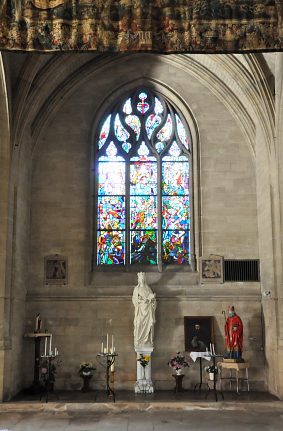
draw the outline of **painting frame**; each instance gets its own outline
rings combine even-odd
[[[44,285],[68,285],[68,258],[65,256],[57,254],[52,255],[44,256]]]
[[[184,325],[185,347],[185,352],[198,351],[196,352],[206,351],[206,349],[210,350],[210,344],[215,344],[214,337],[214,316],[184,316]],[[199,324],[199,329],[195,327]]]
[[[224,282],[224,273],[223,268],[224,258],[225,257],[221,256],[210,255],[209,257],[200,257],[200,266],[199,270],[200,274],[200,282],[201,284],[208,283],[218,283],[223,284]]]

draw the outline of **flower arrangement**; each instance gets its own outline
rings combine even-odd
[[[181,353],[177,351],[176,356],[175,356],[169,360],[168,365],[175,370],[179,370],[189,366],[189,364],[186,360],[184,355],[181,355]]]
[[[209,366],[208,366],[204,368],[207,373],[218,374],[218,367],[216,366],[211,365]]]
[[[48,359],[44,357],[41,358],[39,366],[40,378],[42,385],[46,388],[48,388],[48,391],[52,392],[54,390],[54,386],[56,378],[57,370],[62,365],[62,361],[56,357],[49,357],[49,359]]]
[[[96,369],[91,362],[84,362],[80,364],[79,373],[79,374],[81,377],[86,376],[90,376],[92,375],[92,371],[96,370]]]
[[[140,354],[140,356],[137,360],[139,363],[140,361],[141,366],[144,368],[148,365],[150,360],[150,356],[148,355],[146,355]]]
[[[40,376],[42,380],[44,383],[48,381],[50,383],[55,383],[55,378],[57,370],[56,371],[56,366],[53,362],[49,364],[48,361],[49,360],[43,360],[40,365]]]

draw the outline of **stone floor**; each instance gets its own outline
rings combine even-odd
[[[78,392],[58,392],[58,399],[52,393],[48,403],[39,401],[38,397],[21,394],[15,400],[0,404],[0,431],[135,431],[219,431],[281,431],[283,422],[283,403],[268,393],[242,393],[238,395],[230,392],[224,393],[224,400],[220,399],[217,403],[211,393],[206,401],[203,393],[186,391],[177,395],[172,392],[158,392],[153,395],[135,395],[131,392],[118,391],[115,403],[106,397],[105,392],[97,393],[93,392],[85,394]]]

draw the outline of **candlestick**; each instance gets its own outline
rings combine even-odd
[[[113,372],[114,372],[114,361],[110,367],[110,371]],[[110,352],[111,355],[114,354],[114,347],[111,347]],[[115,357],[112,357],[112,361],[114,358]],[[113,342],[113,337],[112,339],[112,344]]]
[[[44,356],[48,355],[47,354],[47,337],[45,337],[45,343]]]
[[[109,349],[109,336],[107,332],[106,343],[106,353],[108,353]]]

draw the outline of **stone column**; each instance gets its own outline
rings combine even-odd
[[[151,355],[153,350],[153,347],[142,347],[138,348],[138,346],[135,350],[137,354],[137,380],[135,384],[135,393],[153,393],[154,391],[153,384],[151,378]],[[148,364],[146,367],[142,367],[140,363],[139,359],[141,355],[148,356],[150,356],[150,359]]]

